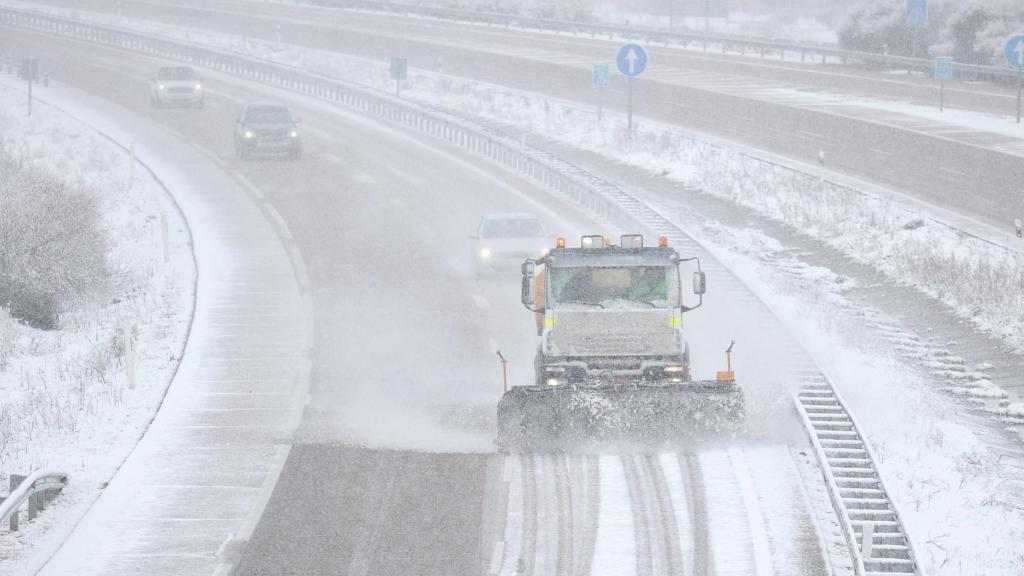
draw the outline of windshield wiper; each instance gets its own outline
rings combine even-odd
[[[606,301],[620,301],[633,303],[644,304],[648,305],[648,307],[653,308],[658,308],[655,304],[651,302],[642,300],[636,300],[628,298],[610,298]]]
[[[580,305],[593,306],[598,307],[603,309],[604,305],[600,303],[587,302],[583,301],[562,301],[557,303],[560,305]]]

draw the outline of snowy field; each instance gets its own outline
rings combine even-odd
[[[126,152],[80,122],[37,101],[31,119],[25,115],[25,96],[9,79],[0,79],[0,140],[7,151],[95,199],[102,215],[101,231],[107,242],[107,278],[96,291],[64,305],[56,330],[30,328],[0,308],[0,483],[6,484],[11,473],[26,475],[37,469],[56,469],[70,474],[70,484],[43,516],[31,523],[22,523],[22,532],[0,535],[0,573],[19,574],[23,559],[20,553],[27,542],[40,541],[42,533],[67,531],[82,516],[137,443],[157,411],[179,362],[192,319],[195,277],[189,230],[168,193],[139,165],[133,170]],[[126,353],[126,334],[136,353]],[[135,379],[129,383],[128,371],[133,362]],[[161,224],[167,222],[166,247]]]

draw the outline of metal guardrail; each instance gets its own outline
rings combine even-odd
[[[831,383],[823,378],[809,379],[794,397],[794,404],[804,424],[823,475],[834,510],[842,528],[857,576],[871,576],[884,573],[921,574],[906,526],[892,501],[884,482],[875,465],[876,458],[871,448],[860,434],[858,424]]]
[[[68,474],[58,471],[38,471],[23,479],[12,475],[12,492],[5,497],[0,505],[0,526],[7,520],[12,531],[18,530],[18,512],[23,504],[28,503],[28,519],[32,520],[40,512],[56,493],[60,492],[69,481]]]
[[[700,45],[706,50],[711,46],[717,45],[722,53],[757,54],[763,58],[770,54],[800,54],[802,62],[820,60],[822,64],[838,60],[845,67],[856,62],[869,69],[901,69],[932,74],[935,62],[931,59],[846,50],[835,46],[818,43],[788,41],[727,34],[671,30],[647,27],[621,26],[591,22],[546,19],[503,13],[426,6],[385,0],[296,0],[308,5],[406,15],[414,15],[439,19],[578,35],[604,36],[683,46]],[[1021,80],[1021,73],[1008,67],[989,66],[963,63],[955,63],[958,78],[977,81],[988,81],[1003,84],[1015,84]]]

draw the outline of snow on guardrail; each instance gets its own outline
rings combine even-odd
[[[35,472],[17,484],[10,494],[5,497],[0,505],[0,525],[9,521],[11,530],[18,530],[18,512],[23,504],[28,503],[28,519],[32,520],[43,508],[52,495],[62,490],[69,480],[69,476],[65,472],[44,470]]]

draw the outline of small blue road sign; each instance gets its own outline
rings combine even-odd
[[[935,59],[934,72],[934,78],[941,81],[950,80],[954,77],[954,59],[951,57],[938,57]]]
[[[643,73],[647,66],[648,58],[646,50],[637,44],[627,44],[620,49],[617,58],[617,67],[622,74],[632,77],[637,76]]]
[[[607,87],[609,84],[609,64],[596,64],[593,66],[592,81],[592,85],[595,87]]]
[[[926,26],[928,18],[928,0],[907,0],[906,26],[913,28],[922,28]]]
[[[1007,43],[1005,50],[1005,54],[1008,62],[1013,67],[1024,70],[1024,35],[1017,35],[1010,38]]]

